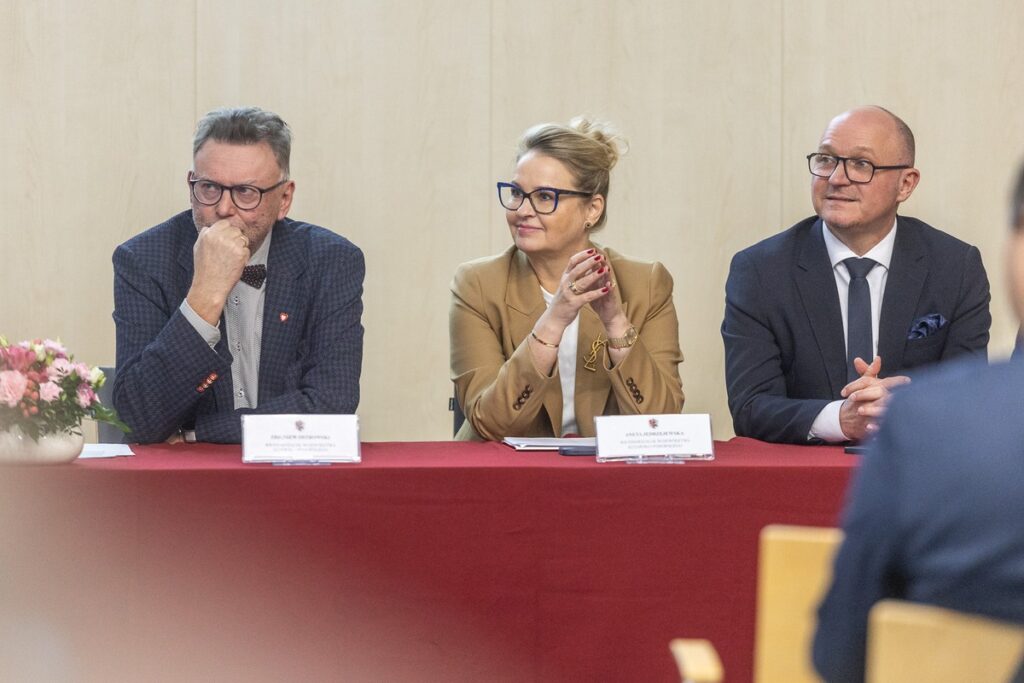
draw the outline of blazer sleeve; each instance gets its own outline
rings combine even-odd
[[[649,307],[643,320],[631,320],[640,337],[620,364],[609,369],[609,355],[605,353],[605,371],[609,373],[612,389],[621,414],[665,414],[682,412],[684,397],[678,366],[684,359],[679,346],[679,324],[672,297],[673,279],[661,263],[653,263],[647,281]]]
[[[872,606],[881,599],[904,596],[904,581],[901,555],[903,522],[900,517],[900,494],[906,476],[900,466],[900,457],[927,458],[928,454],[919,452],[920,436],[907,422],[914,420],[900,411],[900,403],[894,402],[893,408],[855,476],[844,515],[843,527],[845,536],[834,561],[832,583],[818,610],[818,624],[813,646],[813,662],[823,679],[832,683],[864,682],[868,618]]]
[[[117,369],[113,392],[113,403],[120,417],[132,429],[127,437],[130,441],[144,443],[164,441],[186,423],[191,422],[200,401],[207,397],[197,389],[211,375],[224,376],[230,371],[231,359],[222,357],[213,350],[178,310],[181,302],[175,293],[167,290],[129,247],[123,244],[113,254]]]
[[[745,252],[739,252],[732,260],[726,286],[726,306],[721,331],[725,348],[726,380],[729,406],[736,434],[771,442],[808,443],[808,436],[814,419],[830,401],[822,399],[789,398],[782,366],[782,353],[770,323],[767,307],[761,294],[772,286],[763,281],[757,269]]]
[[[364,331],[361,321],[365,263],[363,253],[352,244],[342,249],[331,248],[328,253],[319,253],[317,257],[320,265],[310,283],[311,313],[313,317],[304,340],[307,350],[301,361],[299,388],[260,402],[257,408],[234,409],[196,415],[195,425],[197,441],[238,444],[241,440],[241,414],[354,414],[358,406]],[[281,357],[292,358],[292,350],[263,348],[261,355],[277,352]]]
[[[987,360],[987,349],[991,324],[989,284],[979,250],[971,245],[966,253],[960,294],[941,359],[946,360],[960,356],[973,356]]]
[[[452,298],[450,317],[451,374],[457,397],[468,421],[477,435],[488,440],[500,440],[507,436],[533,435],[525,433],[543,408],[543,398],[548,391],[561,391],[557,365],[551,376],[544,375],[535,367],[527,338],[520,341],[511,356],[506,359],[501,342],[500,317],[493,311],[488,315],[487,291],[477,272],[467,266],[461,266],[455,274],[451,288]]]

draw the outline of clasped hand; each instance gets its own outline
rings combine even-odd
[[[550,309],[552,316],[556,317],[563,328],[572,323],[582,307],[589,304],[601,320],[606,329],[610,329],[617,317],[625,318],[611,267],[606,256],[592,248],[574,254],[570,259],[556,292]]]
[[[877,355],[870,365],[859,357],[854,360],[854,368],[861,376],[844,387],[841,394],[845,399],[840,410],[840,425],[844,435],[851,440],[857,441],[862,439],[868,434],[877,430],[879,422],[885,412],[893,388],[911,381],[909,377],[899,375],[885,378],[879,378],[882,366],[882,359]]]

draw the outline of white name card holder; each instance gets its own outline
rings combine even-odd
[[[657,463],[683,463],[689,460],[714,460],[714,453],[709,414],[668,414],[664,415],[635,415],[599,416],[595,418],[598,462]]]
[[[246,463],[269,463],[283,465],[315,465],[337,463],[361,463],[358,416],[354,415],[292,414],[268,415],[246,414],[242,416],[242,460]]]

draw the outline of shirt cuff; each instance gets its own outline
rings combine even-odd
[[[844,400],[836,400],[826,405],[814,420],[808,435],[808,440],[819,439],[828,443],[838,443],[848,441],[848,437],[843,433],[840,424],[840,410]]]
[[[211,325],[200,316],[191,308],[186,299],[182,303],[179,309],[182,314],[209,346],[212,350],[218,344],[221,338],[221,333],[218,327]]]

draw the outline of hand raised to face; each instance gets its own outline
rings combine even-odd
[[[240,228],[227,219],[222,219],[207,227],[201,228],[193,250],[194,268],[193,280],[187,299],[194,311],[212,325],[217,325],[228,295],[240,278],[244,267],[250,258],[249,241]]]

